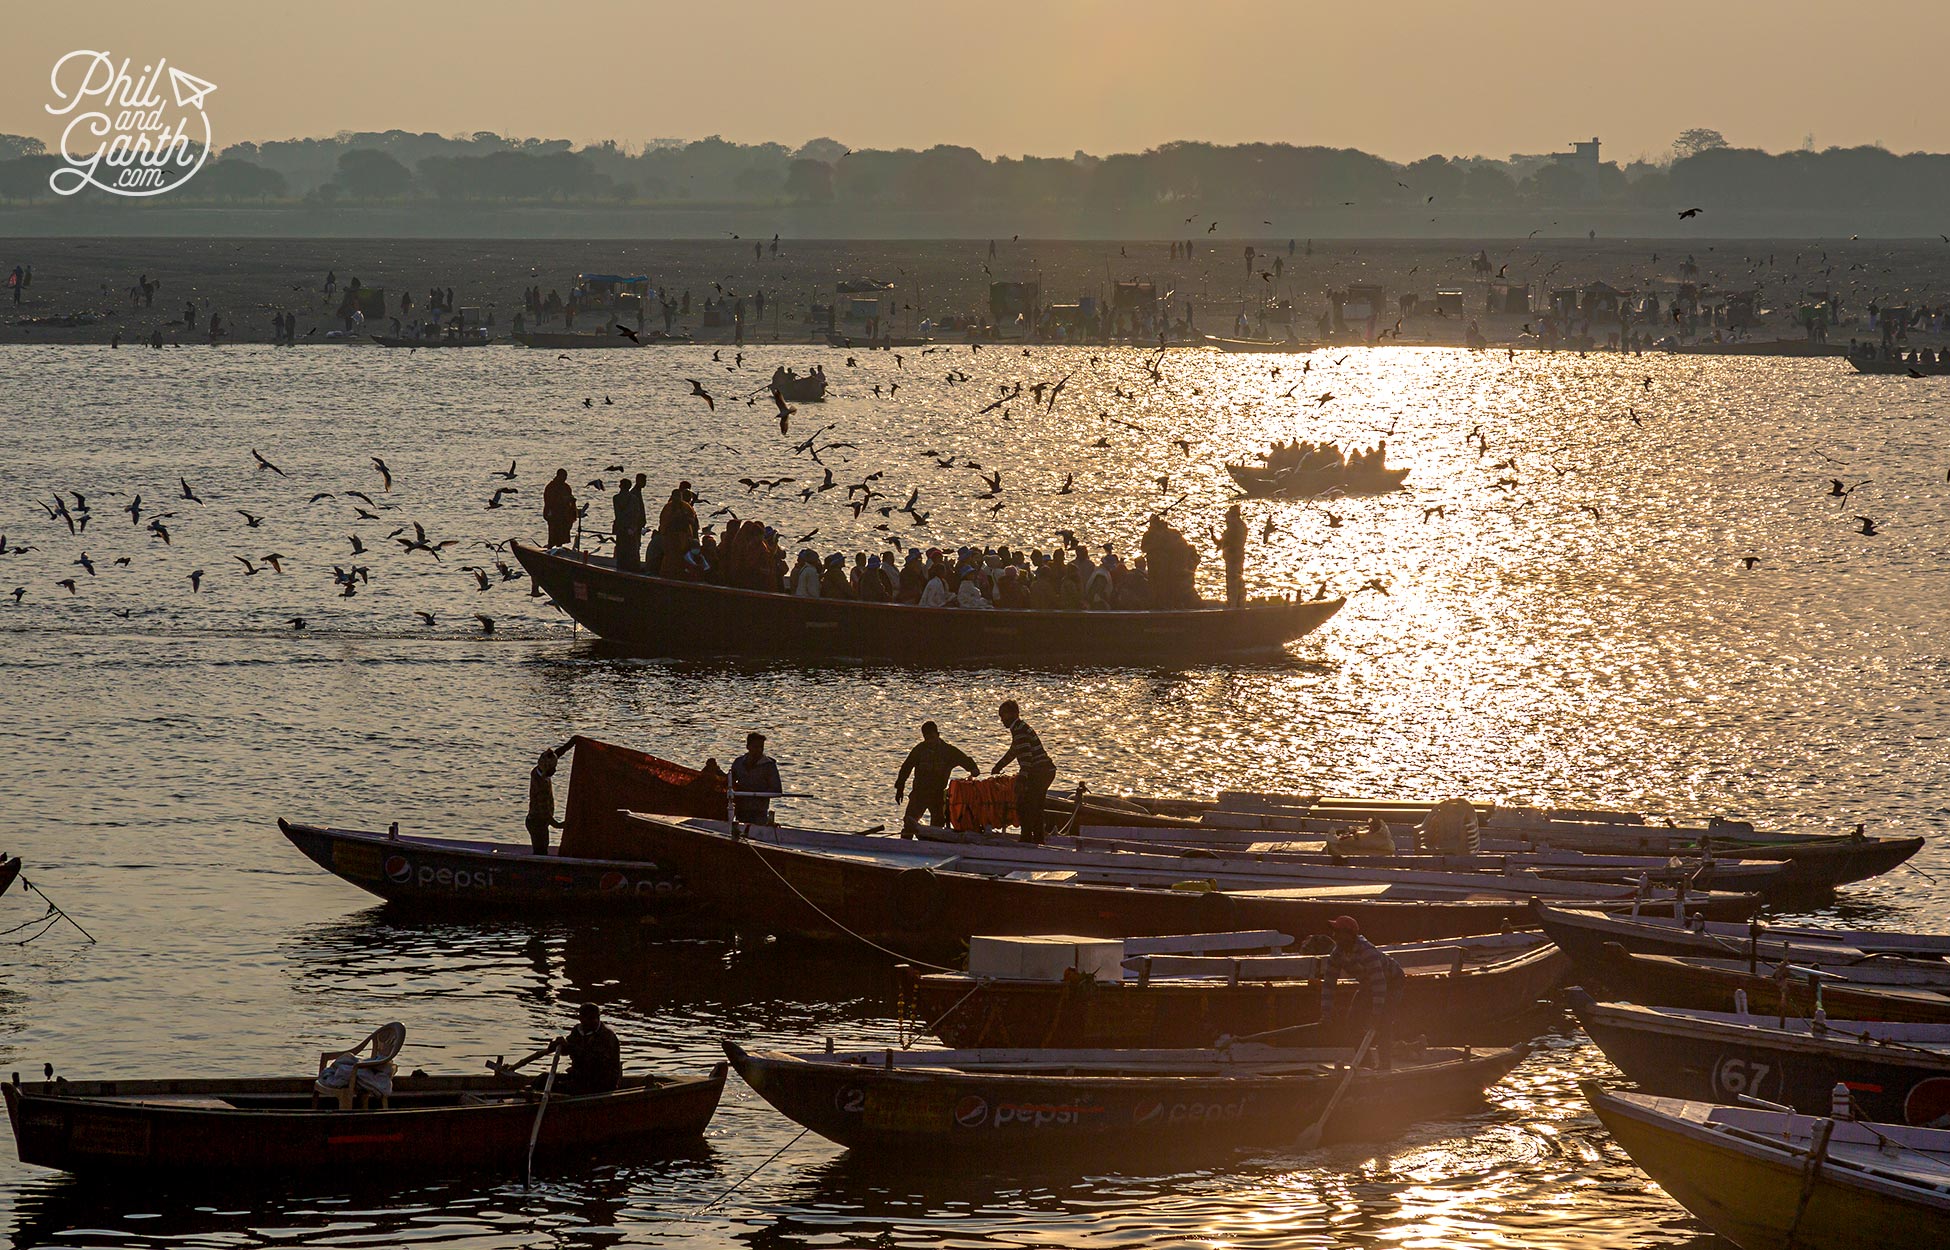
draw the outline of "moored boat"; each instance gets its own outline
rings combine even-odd
[[[513,553],[535,581],[576,621],[609,642],[652,655],[719,654],[873,660],[937,666],[996,661],[1207,664],[1226,657],[1275,653],[1331,618],[1345,604],[1341,598],[1162,611],[965,610],[800,597],[619,571],[611,558],[580,551],[533,548],[516,541]]]
[[[1743,992],[1750,1011],[1786,1016],[1812,1015],[1817,1009],[1834,1019],[1950,1023],[1950,967],[1906,963],[1899,969],[1870,964],[1843,970],[1816,967],[1796,962],[1774,962],[1633,953],[1613,942],[1591,955],[1572,955],[1578,977],[1588,986],[1594,984],[1627,1001],[1650,1005],[1711,1010],[1732,1010]]]
[[[1669,1097],[1728,1103],[1752,1096],[1811,1114],[1827,1113],[1836,1084],[1848,1087],[1858,1115],[1873,1120],[1941,1128],[1950,1127],[1950,1025],[1869,1021],[1847,1022],[1598,1002],[1581,987],[1570,990],[1571,1006],[1581,1025],[1610,1061],[1644,1092]]]
[[[1310,349],[1293,339],[1261,339],[1205,335],[1202,340],[1205,345],[1224,352],[1238,354],[1293,353],[1305,351]]]
[[[1634,953],[1777,961],[1783,958],[1818,963],[1858,963],[1869,957],[1939,961],[1950,955],[1950,935],[1905,934],[1760,923],[1726,923],[1691,919],[1685,922],[1654,914],[1627,916],[1593,910],[1556,907],[1541,903],[1534,909],[1538,925],[1576,961],[1602,958],[1604,946],[1613,942]]]
[[[471,331],[458,334],[449,333],[436,336],[419,337],[415,336],[369,335],[373,342],[385,348],[402,348],[412,350],[481,347],[489,345],[493,340],[483,331]]]
[[[1529,902],[1509,892],[1448,890],[1377,881],[1217,890],[1193,862],[1176,882],[1154,877],[1136,884],[1049,879],[1036,870],[959,865],[958,856],[895,839],[837,835],[842,844],[813,849],[794,831],[630,813],[628,817],[637,853],[677,873],[698,903],[735,931],[823,939],[867,939],[900,954],[957,950],[976,934],[1028,935],[1062,933],[1093,937],[1126,937],[1260,929],[1296,934],[1323,933],[1334,916],[1352,915],[1375,942],[1410,942],[1519,928],[1529,916]],[[1750,896],[1720,896],[1712,905],[1744,914],[1758,903]]]
[[[16,856],[10,857],[0,853],[0,895],[4,895],[20,874],[22,866],[22,860]]]
[[[12,1081],[2,1087],[21,1161],[77,1173],[183,1172],[206,1178],[218,1174],[371,1171],[456,1172],[491,1167],[518,1174],[537,1124],[540,1093],[510,1076],[397,1076],[383,1104],[346,1108],[321,1098],[311,1078]],[[705,1077],[629,1076],[611,1093],[550,1096],[534,1145],[537,1158],[561,1158],[624,1146],[687,1142],[701,1137],[718,1104],[727,1071],[719,1063]]]
[[[1287,1045],[1351,1044],[1344,1029],[1305,1028],[1320,1023],[1321,955],[1183,954],[1147,953],[1145,938],[1128,941],[1120,980],[1067,975],[1057,981],[959,973],[909,973],[905,998],[914,1016],[947,1046],[1194,1047],[1289,1029]],[[1395,1010],[1396,1036],[1425,1036],[1438,1043],[1469,1042],[1531,1014],[1562,982],[1570,963],[1548,941],[1530,932],[1386,946],[1406,973]]]
[[[607,332],[558,332],[526,331],[512,335],[516,342],[531,349],[572,350],[635,348],[647,341],[663,339],[662,331],[640,330],[635,337],[619,333],[612,329]]]
[[[618,842],[620,807],[657,811],[669,815],[703,815],[725,811],[724,779],[608,743],[580,736],[571,740],[574,748],[561,842],[548,856],[536,856],[527,840],[502,842],[413,835],[342,829],[278,819],[280,831],[308,858],[331,873],[395,905],[438,910],[622,912],[669,916],[684,909],[684,890],[676,875],[641,857],[629,858],[627,841]]]
[[[1027,1154],[1089,1157],[1096,1166],[1114,1165],[1120,1152],[1224,1149],[1252,1145],[1288,1145],[1318,1120],[1344,1082],[1348,1088],[1323,1128],[1330,1139],[1370,1138],[1407,1123],[1463,1113],[1480,1105],[1484,1091],[1520,1063],[1527,1049],[1431,1050],[1390,1070],[1347,1070],[1348,1049],[1307,1051],[1238,1046],[1217,1050],[888,1050],[804,1054],[747,1050],[727,1041],[724,1050],[743,1079],[782,1114],[828,1139],[852,1149],[985,1156],[1003,1167]]]
[[[1943,1182],[1950,1173],[1950,1131],[1830,1118],[1605,1090],[1588,1081],[1582,1088],[1595,1113],[1627,1154],[1666,1191],[1710,1228],[1745,1250],[1900,1250],[1950,1244],[1950,1193]]]
[[[1950,364],[1938,362],[1918,363],[1911,360],[1887,359],[1850,353],[1847,358],[1856,371],[1862,374],[1930,377],[1935,376],[1950,376]]]

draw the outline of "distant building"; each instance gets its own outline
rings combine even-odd
[[[1547,165],[1554,165],[1570,169],[1580,177],[1583,199],[1595,198],[1599,192],[1601,167],[1600,140],[1596,136],[1588,142],[1573,142],[1570,151],[1544,154],[1512,154],[1509,162],[1519,178],[1535,173],[1537,169]]]

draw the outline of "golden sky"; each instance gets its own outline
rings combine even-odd
[[[660,136],[796,143],[824,134],[859,148],[963,144],[993,155],[1131,152],[1175,139],[1354,146],[1392,158],[1547,151],[1600,135],[1608,160],[1660,154],[1682,128],[1712,126],[1737,145],[1778,149],[1880,142],[1895,151],[1950,150],[1940,71],[1950,15],[1940,0],[1881,0],[1866,9],[1830,0],[1708,0],[1494,6],[1412,0],[1354,5],[1203,0],[982,0],[970,5],[915,5],[855,0],[674,4],[636,0],[438,0],[434,4],[353,0],[91,0],[6,0],[9,72],[0,77],[0,130],[55,138],[47,73],[61,54],[83,47],[146,63],[159,56],[219,87],[207,104],[217,144],[371,129],[502,133],[638,144]]]

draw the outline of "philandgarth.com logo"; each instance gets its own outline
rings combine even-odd
[[[77,50],[57,59],[50,76],[55,102],[45,106],[51,115],[68,117],[57,151],[66,164],[50,173],[50,188],[59,195],[74,195],[88,185],[120,196],[153,196],[182,185],[202,167],[211,150],[211,128],[202,102],[216,86],[160,61],[131,77],[129,58],[118,63],[105,51]],[[173,100],[166,99],[157,91],[166,73]]]

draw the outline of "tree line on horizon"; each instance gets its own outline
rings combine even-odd
[[[1718,211],[1926,210],[1950,202],[1950,153],[1895,154],[1877,145],[1775,153],[1731,146],[1714,130],[1683,133],[1668,160],[1602,163],[1593,175],[1547,157],[1431,157],[1400,164],[1355,149],[1275,144],[1168,143],[1139,153],[1061,158],[986,156],[971,148],[943,144],[923,150],[853,150],[824,137],[792,149],[777,143],[737,144],[715,136],[690,142],[660,140],[635,151],[611,141],[576,147],[567,140],[513,139],[486,130],[461,137],[391,131],[230,145],[169,199],[174,202],[345,207],[423,202],[492,206],[836,206],[865,211],[1062,210],[1146,223],[1167,221],[1166,211],[1191,210],[1183,233],[1201,232],[1210,213],[1268,213],[1357,206],[1389,210],[1582,206],[1651,209],[1704,205]],[[36,138],[0,134],[0,203],[52,201],[47,175],[59,163]]]

